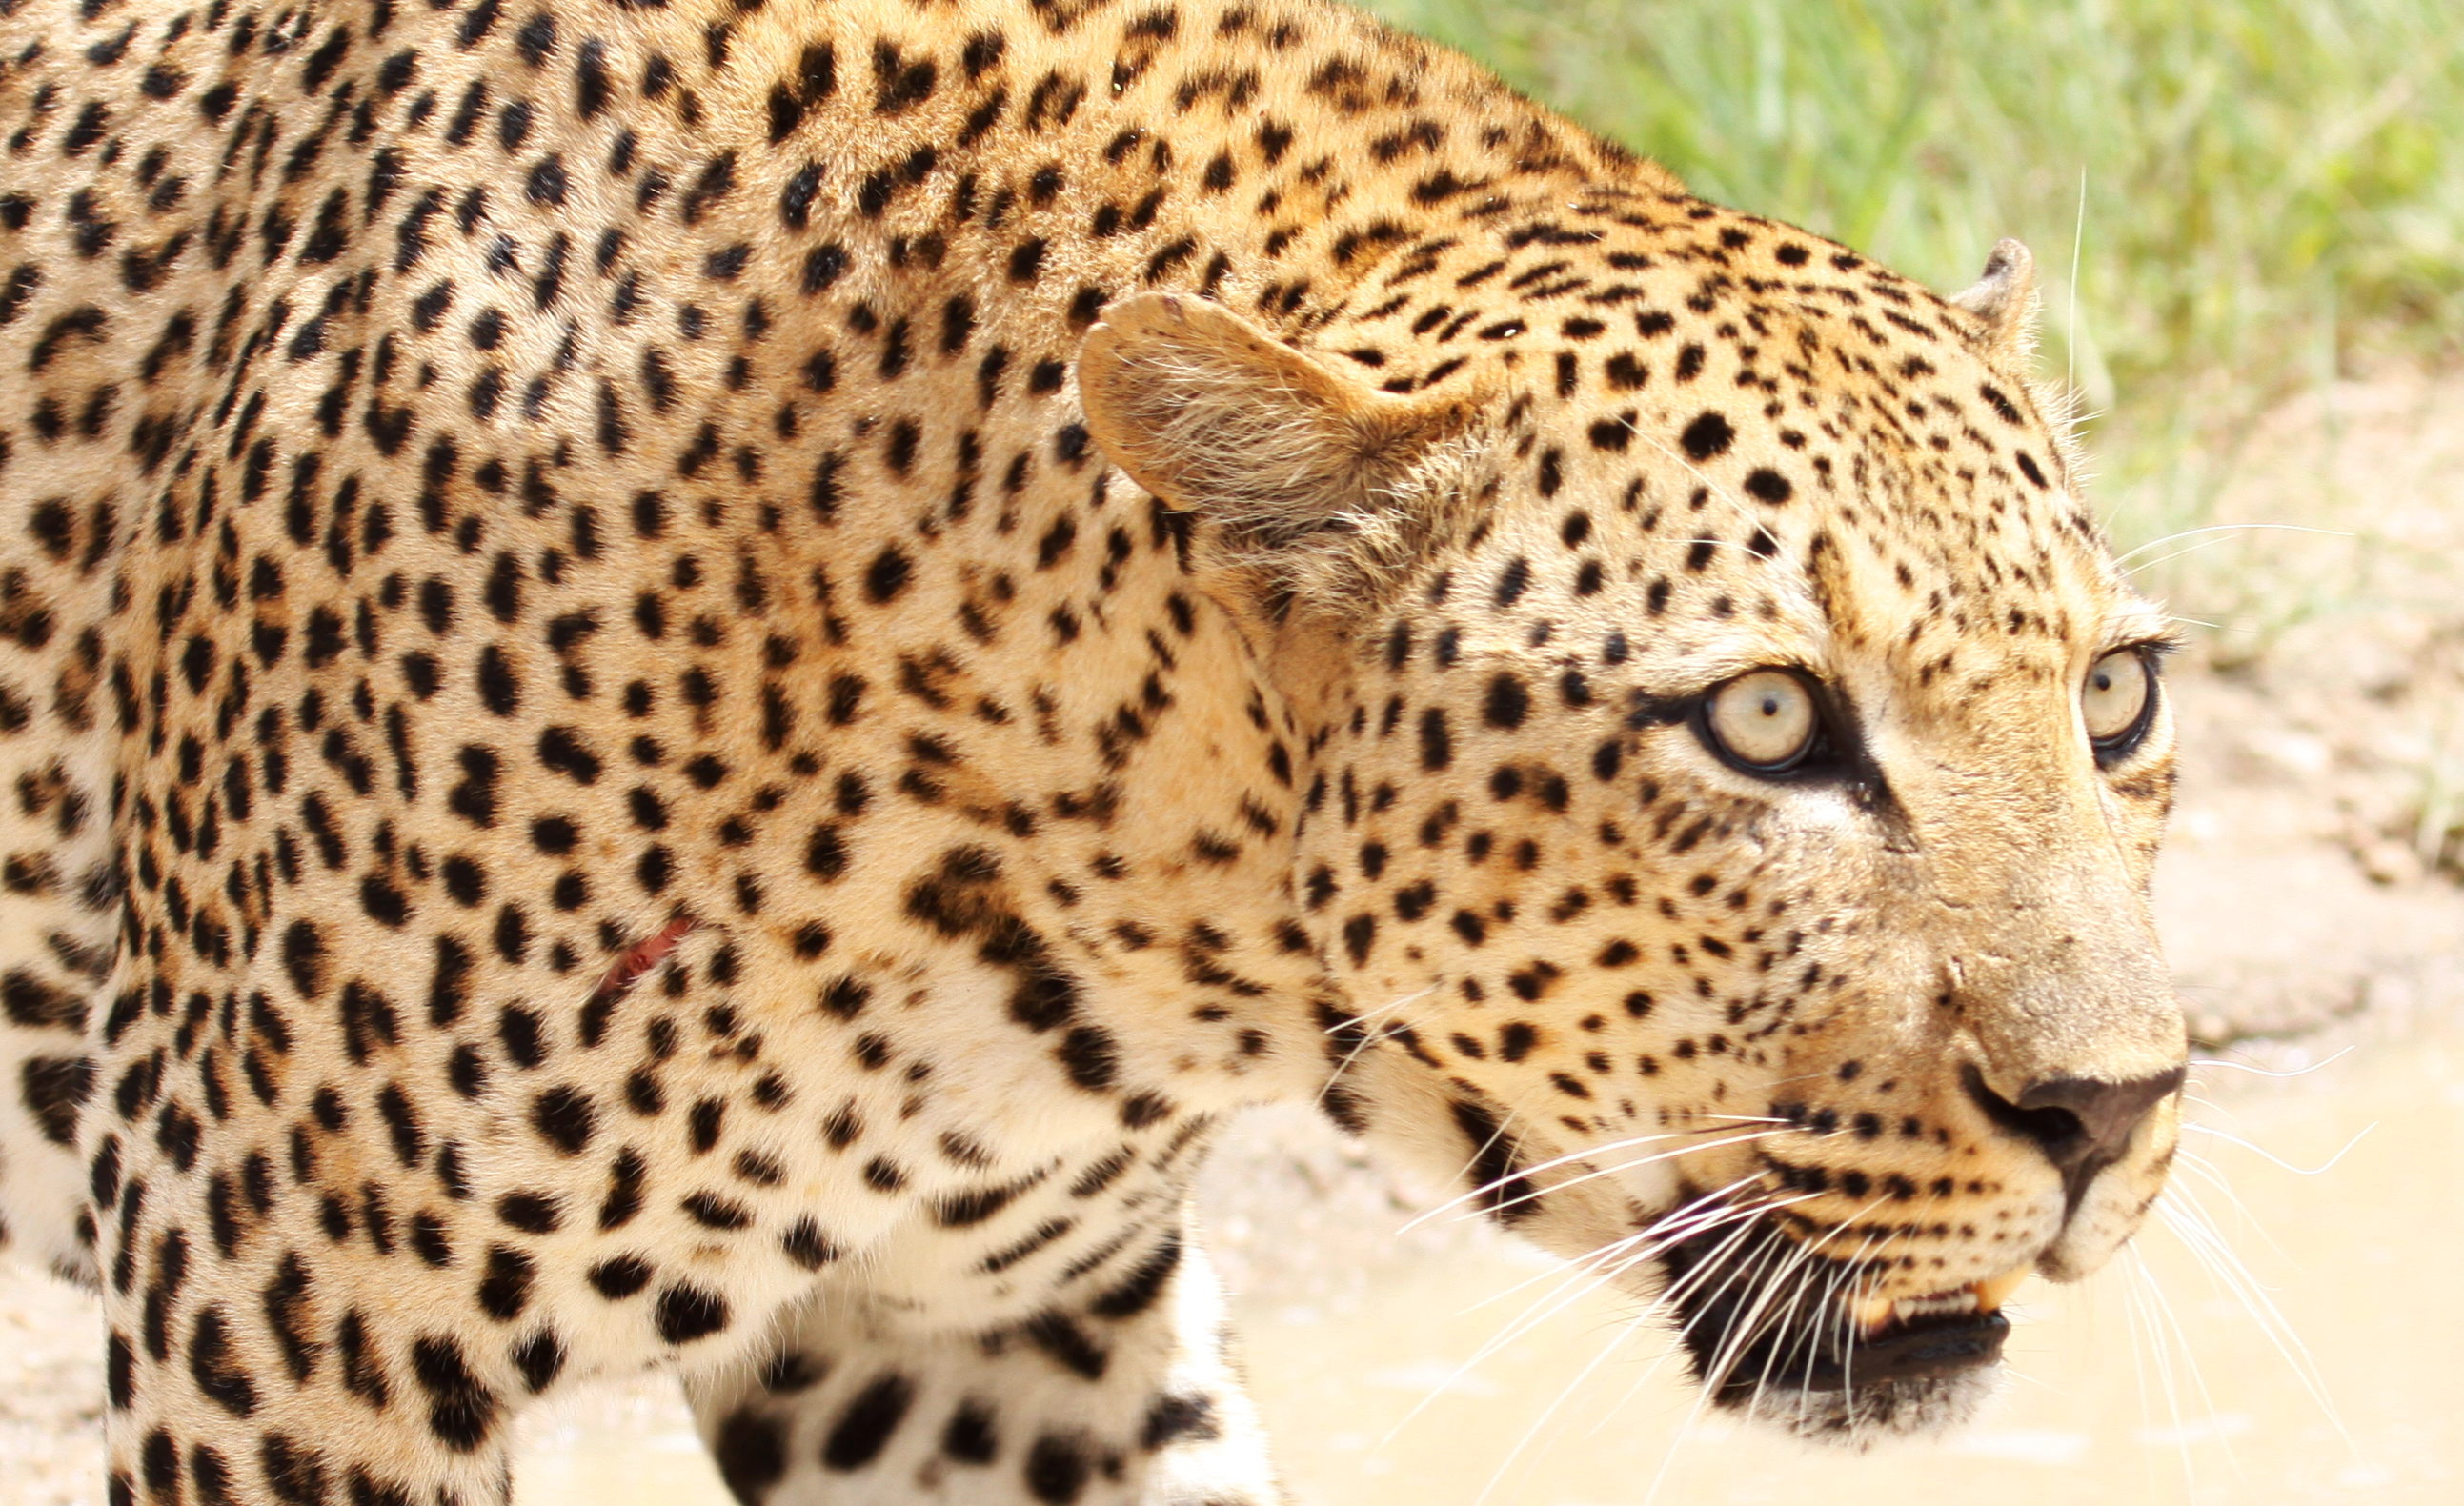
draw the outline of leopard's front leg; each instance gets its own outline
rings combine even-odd
[[[1083,1257],[1059,1267],[1048,1305],[995,1327],[943,1326],[893,1300],[828,1289],[788,1313],[767,1355],[692,1386],[701,1430],[737,1497],[760,1506],[1267,1506],[1282,1499],[1257,1417],[1225,1349],[1225,1305],[1210,1265],[1189,1237],[1186,1212],[1175,1207],[1089,1266]]]

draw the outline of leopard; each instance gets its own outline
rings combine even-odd
[[[1190,1206],[1207,1146],[1248,1106],[1311,1104],[1386,1165],[1655,1309],[1710,1404],[1850,1448],[1957,1425],[1991,1394],[2020,1278],[2082,1279],[2122,1248],[2164,1190],[2188,1049],[2147,899],[2174,775],[2167,620],[2113,561],[2058,401],[2034,380],[2035,270],[2015,241],[1946,297],[1821,236],[1696,198],[1673,173],[1529,101],[1468,59],[1327,0],[13,0],[0,20],[0,1194],[9,1251],[99,1292],[111,1506],[502,1506],[517,1415],[603,1376],[678,1373],[724,1484],[744,1503],[1254,1506],[1285,1499]]]

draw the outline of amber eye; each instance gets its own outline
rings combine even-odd
[[[1714,689],[1705,704],[1700,725],[1704,736],[1727,760],[1749,773],[1771,775],[1788,772],[1801,763],[1817,743],[1821,718],[1809,685],[1795,673],[1778,669],[1757,669],[1742,675]]]
[[[2081,713],[2087,732],[2101,758],[2125,754],[2144,736],[2152,709],[2155,689],[2153,669],[2146,651],[2133,646],[2105,654],[2091,666],[2081,688]]]

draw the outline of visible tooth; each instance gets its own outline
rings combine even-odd
[[[1987,1313],[1995,1313],[2024,1280],[2028,1273],[2027,1267],[2017,1267],[1979,1282],[1973,1287],[1978,1310]]]
[[[1976,1308],[1977,1297],[1971,1288],[1933,1294],[1901,1299],[1893,1304],[1894,1317],[1904,1320],[1969,1312]]]
[[[1891,1320],[1895,1304],[1888,1299],[1869,1296],[1853,1299],[1849,1305],[1850,1314],[1860,1333],[1869,1336],[1878,1332]]]

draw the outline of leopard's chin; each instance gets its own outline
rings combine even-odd
[[[1998,1386],[2001,1352],[2011,1325],[1991,1291],[2001,1283],[1986,1283],[1895,1303],[1857,1304],[1819,1322],[1820,1333],[1775,1331],[1712,1368],[1697,1351],[1697,1370],[1711,1385],[1711,1399],[1725,1409],[1813,1441],[1861,1450],[1881,1441],[1942,1432],[1969,1421]],[[1857,1306],[1880,1308],[1861,1321]]]
[[[1775,1428],[1812,1443],[1861,1452],[1881,1443],[1937,1435],[1969,1424],[2000,1389],[2004,1370],[1995,1357],[1955,1370],[1866,1380],[1834,1389],[1783,1385],[1745,1388],[1739,1395],[1720,1397],[1724,1408],[1754,1422]]]

